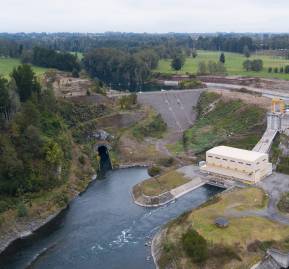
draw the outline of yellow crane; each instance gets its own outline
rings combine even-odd
[[[285,101],[279,98],[273,98],[272,101],[271,105],[271,109],[272,113],[280,112],[281,113],[285,113],[286,109],[286,106]]]

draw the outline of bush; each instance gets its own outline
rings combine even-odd
[[[194,79],[190,80],[185,81],[187,80],[185,80],[180,82],[180,88],[183,89],[189,89],[202,88],[203,86],[202,82],[198,80]]]
[[[158,166],[153,166],[148,169],[148,174],[152,177],[154,177],[160,174],[161,172],[161,168]]]
[[[184,249],[187,254],[193,261],[197,263],[201,263],[207,260],[208,256],[208,249],[207,242],[198,232],[193,229],[190,229],[183,235],[182,240],[182,244]]]
[[[268,69],[268,73],[272,73],[273,69],[274,68],[270,67]]]
[[[285,66],[285,69],[284,70],[287,75],[289,72],[289,65]]]
[[[159,165],[163,166],[168,167],[172,166],[174,162],[174,158],[170,157],[166,157],[168,158],[161,158],[158,162]]]
[[[284,73],[284,69],[285,68],[281,67],[279,72],[282,73]]]
[[[85,158],[82,154],[81,156],[79,156],[78,160],[80,164],[84,165],[85,163]]]
[[[253,71],[258,72],[262,70],[263,68],[263,60],[259,59],[257,59],[250,61],[251,60],[247,60],[243,62],[243,68],[247,71]]]
[[[279,71],[278,67],[275,67],[274,69],[274,73],[278,73]]]
[[[27,208],[23,202],[22,202],[18,204],[17,207],[17,216],[20,217],[26,217],[28,215],[28,211]]]
[[[6,201],[0,201],[0,213],[2,213],[10,209],[11,208],[10,204]]]
[[[134,127],[133,130],[133,134],[136,138],[141,139],[144,137],[152,137],[161,138],[164,131],[165,132],[167,128],[167,127],[166,123],[163,120],[160,114],[156,115],[154,115],[150,121],[143,124],[141,123]]]

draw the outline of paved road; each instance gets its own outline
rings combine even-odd
[[[207,87],[209,88],[218,89],[237,90],[243,88],[245,88],[253,92],[260,93],[263,95],[261,96],[272,98],[278,97],[283,99],[287,101],[289,101],[289,93],[279,90],[260,88],[257,88],[248,86],[231,84],[213,83],[206,83]]]
[[[277,173],[273,173],[272,175],[261,181],[256,186],[263,188],[269,196],[269,200],[267,208],[260,210],[251,210],[243,211],[229,210],[227,213],[228,216],[240,217],[253,216],[257,216],[264,217],[277,222],[287,225],[289,225],[289,217],[280,213],[277,207],[277,204],[281,197],[282,193],[289,192],[289,176],[283,174]]]

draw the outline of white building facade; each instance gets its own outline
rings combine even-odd
[[[225,177],[233,178],[241,181],[245,181],[249,183],[256,183],[272,173],[272,165],[269,161],[269,157],[268,154],[224,146],[218,146],[206,152],[206,160],[205,164],[200,167],[201,171],[211,174],[216,174]]]

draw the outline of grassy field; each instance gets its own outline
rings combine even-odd
[[[224,268],[228,269],[249,268],[259,260],[264,254],[264,250],[271,245],[286,249],[288,248],[289,228],[285,226],[271,221],[265,218],[252,216],[237,217],[238,214],[245,210],[257,210],[263,208],[267,205],[267,199],[263,191],[257,188],[248,188],[244,189],[237,189],[231,192],[225,193],[213,199],[197,209],[182,215],[167,226],[167,231],[163,243],[164,248],[161,259],[162,268],[172,262],[178,265],[186,265],[179,268]],[[208,243],[209,249],[209,259],[206,265],[196,265],[186,256],[181,247],[181,237],[190,226],[204,237]],[[214,223],[215,219],[221,216],[226,216],[229,221],[229,227],[224,229],[216,227]],[[178,257],[172,261],[169,257]]]
[[[0,58],[0,75],[1,75],[7,78],[14,68],[20,65],[21,63],[19,59],[11,58]],[[33,69],[37,76],[43,74],[48,69],[44,68],[33,66]]]
[[[241,54],[234,53],[230,53],[226,52],[225,54],[226,60],[225,64],[228,74],[229,75],[252,76],[256,77],[275,78],[284,79],[289,80],[289,74],[282,74],[268,73],[268,67],[284,67],[289,64],[289,60],[280,57],[276,57],[264,55],[253,55],[249,58],[250,60],[257,59],[262,59],[264,63],[264,70],[260,72],[256,72],[250,71],[248,72],[243,69],[243,62],[247,59]],[[187,58],[185,64],[183,68],[179,73],[187,73],[185,72],[193,73],[197,73],[198,64],[201,60],[207,62],[211,60],[214,61],[219,61],[220,52],[211,51],[198,51],[198,55],[195,59],[193,58]],[[170,64],[171,60],[161,60],[157,69],[153,70],[156,72],[167,73],[176,73],[171,68]]]

